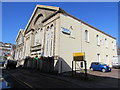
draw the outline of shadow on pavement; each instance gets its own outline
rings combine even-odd
[[[19,73],[23,73],[24,79],[24,80],[28,78],[29,77],[30,78],[34,77],[39,80],[40,77],[38,76],[41,74],[45,75],[45,77],[48,77],[61,80],[67,82],[65,81],[70,82],[71,82],[77,85],[81,85],[85,88],[118,88],[119,85],[118,84],[120,80],[120,79],[109,77],[96,76],[94,75],[89,74],[87,75],[88,77],[86,80],[85,77],[84,73],[76,73],[76,76],[74,72],[72,76],[72,72],[66,72],[61,74],[53,73],[44,73],[39,71],[39,70],[26,69],[20,68],[18,68],[16,69],[4,70],[7,71],[8,71],[12,74],[16,76],[19,76]],[[34,80],[33,80],[32,79],[33,83],[37,82]],[[28,80],[27,80],[28,82],[30,81]],[[27,78],[25,78],[26,76]]]

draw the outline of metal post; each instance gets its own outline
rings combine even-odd
[[[85,79],[87,79],[87,65],[86,61],[84,61],[85,63]]]
[[[75,76],[76,74],[76,60],[75,62]]]
[[[73,60],[72,62],[72,77],[73,75]]]
[[[62,72],[62,60],[61,62],[61,74]]]

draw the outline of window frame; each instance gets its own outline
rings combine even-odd
[[[96,35],[97,42],[97,46],[100,46],[100,39],[99,35]]]
[[[105,40],[105,47],[108,48],[108,41],[106,37]]]
[[[91,42],[89,40],[89,34],[88,30],[85,30],[85,42],[89,42],[87,43]]]
[[[115,49],[115,45],[113,41],[112,42],[112,49],[114,50]]]
[[[100,54],[98,52],[97,56],[98,58],[98,62],[101,62]]]

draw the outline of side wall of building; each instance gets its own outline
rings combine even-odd
[[[57,14],[56,15],[45,22],[43,23],[44,33],[44,45],[43,43],[44,47],[43,45],[44,51],[44,56],[46,57],[50,56],[48,57],[55,56],[59,56],[59,43],[60,45],[59,40],[60,34],[59,36],[60,26],[60,14],[59,13]],[[59,71],[59,61],[60,60],[56,59],[54,61],[54,69],[55,71]],[[50,28],[52,24],[53,25],[53,29],[49,29],[49,32],[47,29],[49,26]],[[52,45],[50,44],[51,42],[50,43],[51,39],[51,35],[52,37]],[[47,41],[48,39],[48,43],[49,47],[48,48],[47,46]],[[52,52],[52,55],[50,55],[50,52]],[[48,49],[47,51],[47,47]]]
[[[87,69],[91,68],[90,67],[91,62],[95,62],[94,61],[98,62],[98,53],[100,56],[99,55],[100,62],[106,63],[111,66],[113,56],[115,56],[117,55],[116,46],[116,40],[113,38],[99,31],[98,31],[91,27],[71,17],[66,15],[60,14],[60,31],[59,36],[60,34],[60,38],[59,45],[60,43],[59,52],[60,52],[59,55],[61,59],[60,59],[62,62],[62,72],[66,71],[70,71],[72,67],[73,53],[81,52],[85,52],[85,59],[87,62]],[[62,32],[62,28],[68,29],[71,33],[70,35],[66,34]],[[85,38],[85,30],[89,31],[88,32],[88,35],[89,41],[86,41]],[[97,45],[97,34],[99,37],[99,41],[100,45]],[[107,39],[108,47],[105,46],[105,43],[106,45],[105,39]],[[114,50],[113,47],[112,42],[114,45]],[[106,59],[107,57],[108,61]]]
[[[117,56],[116,45],[116,40],[112,38],[111,37],[104,34],[94,29],[89,26],[86,25],[82,23],[82,51],[85,52],[86,60],[87,60],[88,68],[90,67],[91,62],[97,62],[99,61],[98,58],[99,58],[98,55],[99,53],[100,57],[100,62],[106,63],[106,64],[110,65],[110,67],[112,66],[112,62],[113,56]],[[89,42],[88,43],[85,39],[85,30],[87,30],[89,35],[88,38],[89,38]],[[99,41],[100,45],[97,45],[97,34],[99,37]],[[108,47],[106,47],[106,46],[106,41],[108,45]],[[114,43],[114,48],[113,50],[113,45]],[[106,39],[107,41],[104,40]],[[112,43],[113,41],[113,44]]]
[[[82,29],[81,27],[81,23],[78,21],[66,15],[61,14],[60,17],[60,27],[61,25],[60,30],[60,46],[59,50],[60,54],[60,59],[62,62],[62,69],[61,71],[63,72],[67,71],[71,71],[72,66],[73,54],[74,53],[81,52],[81,39],[82,41],[81,36],[81,29]],[[63,31],[62,33],[63,28],[68,29],[70,32],[70,36],[69,33],[67,34],[66,35]]]
[[[32,45],[32,33],[31,35],[32,31],[31,31],[29,32],[25,35],[24,42],[24,56],[25,54],[24,58],[27,56],[31,56],[30,49]]]

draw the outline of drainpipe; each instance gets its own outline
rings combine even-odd
[[[81,23],[81,53],[82,51],[82,21]]]
[[[58,33],[59,37],[59,42],[58,46],[59,44],[58,48],[58,52],[59,56],[58,61],[59,59],[59,64],[58,73],[62,73],[61,69],[61,65],[60,56],[60,49],[61,51],[60,46],[60,41],[61,29],[61,16],[59,19],[59,29]]]

